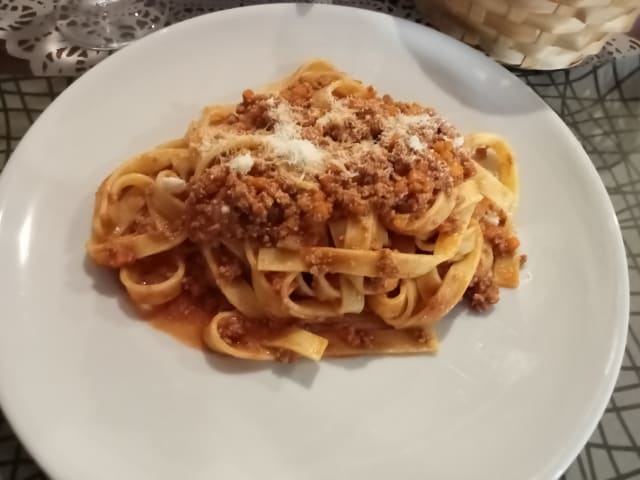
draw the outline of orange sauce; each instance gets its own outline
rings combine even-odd
[[[203,331],[210,321],[212,317],[212,315],[196,304],[186,295],[181,295],[173,301],[149,311],[140,313],[144,319],[148,321],[153,327],[170,335],[184,344],[197,349],[203,350],[207,349],[203,339]]]

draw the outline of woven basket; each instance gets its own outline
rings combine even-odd
[[[568,67],[580,63],[585,57],[598,53],[611,34],[627,32],[640,13],[640,0],[415,0],[426,21],[442,31],[469,44],[480,48],[500,62],[529,69],[555,69]]]

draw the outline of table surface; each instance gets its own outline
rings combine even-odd
[[[556,72],[514,72],[539,94],[563,119],[581,142],[597,169],[614,205],[623,234],[629,266],[631,303],[630,322],[628,342],[619,379],[604,415],[588,443],[562,478],[567,480],[640,479],[640,54]],[[20,140],[42,111],[73,81],[74,77],[36,77],[28,73],[18,74],[4,74],[0,75],[0,172]],[[14,435],[0,411],[0,480],[32,480],[46,478]],[[400,8],[396,2],[385,1],[378,5],[383,11],[411,18],[416,16],[405,2]]]

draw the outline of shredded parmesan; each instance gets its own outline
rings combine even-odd
[[[453,141],[453,143],[454,147],[458,148],[463,146],[464,142],[464,137],[462,136],[457,136]]]
[[[491,225],[498,226],[500,222],[500,218],[499,217],[495,212],[491,211],[487,211],[487,212],[484,216],[484,218],[485,222]]]
[[[402,114],[390,118],[390,124],[396,128],[406,132],[411,128],[426,129],[430,131],[435,131],[440,126],[442,119],[436,116],[426,113],[418,115],[406,115]]]
[[[407,139],[412,131],[419,130],[421,134],[428,139],[434,136],[442,121],[439,117],[426,113],[418,115],[399,115],[385,119],[383,126],[383,131],[381,136],[382,142],[388,142],[395,137]]]
[[[215,150],[217,146],[238,138],[237,134],[220,130],[216,128],[214,129],[205,129],[200,132],[199,141],[196,146],[202,156],[210,156]]]
[[[283,139],[276,136],[271,136],[267,140],[268,144],[271,148],[276,156],[282,157],[292,166],[305,170],[318,170],[322,167],[324,155],[322,151],[317,148],[314,144],[307,140],[301,139]]]
[[[318,171],[322,169],[324,162],[324,153],[310,141],[301,137],[301,130],[295,121],[292,109],[287,102],[282,102],[273,108],[269,112],[275,122],[273,134],[264,136],[265,143],[277,157],[283,158],[288,164],[304,171]]]
[[[329,125],[343,125],[347,120],[353,116],[353,111],[346,106],[343,101],[332,99],[331,102],[331,108],[316,121],[316,124],[322,127]]]
[[[300,137],[300,128],[296,123],[291,109],[287,103],[283,101],[273,108],[270,111],[271,116],[274,120],[276,122],[274,126],[275,135],[281,138],[291,139]]]
[[[424,145],[416,135],[412,135],[407,139],[407,143],[410,148],[416,152],[420,152],[424,150],[425,146]]]
[[[228,166],[233,170],[237,172],[242,174],[246,174],[250,171],[253,166],[254,162],[253,158],[250,154],[241,154],[235,157],[228,162]]]
[[[178,177],[170,176],[165,176],[156,180],[159,187],[168,193],[173,194],[177,194],[183,192],[186,188],[186,182],[182,179]]]

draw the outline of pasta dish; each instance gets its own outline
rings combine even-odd
[[[464,136],[433,110],[414,103],[399,102],[348,76],[323,60],[306,62],[288,78],[257,91],[245,90],[239,104],[207,107],[182,138],[164,143],[127,160],[105,179],[97,190],[88,253],[97,264],[118,270],[121,283],[138,309],[178,336],[188,331],[213,351],[243,359],[288,361],[301,357],[317,360],[324,356],[426,353],[439,348],[434,325],[465,297],[472,309],[483,311],[499,300],[499,287],[517,287],[523,256],[511,221],[518,198],[518,179],[514,155],[507,142],[496,134],[478,133]]]

